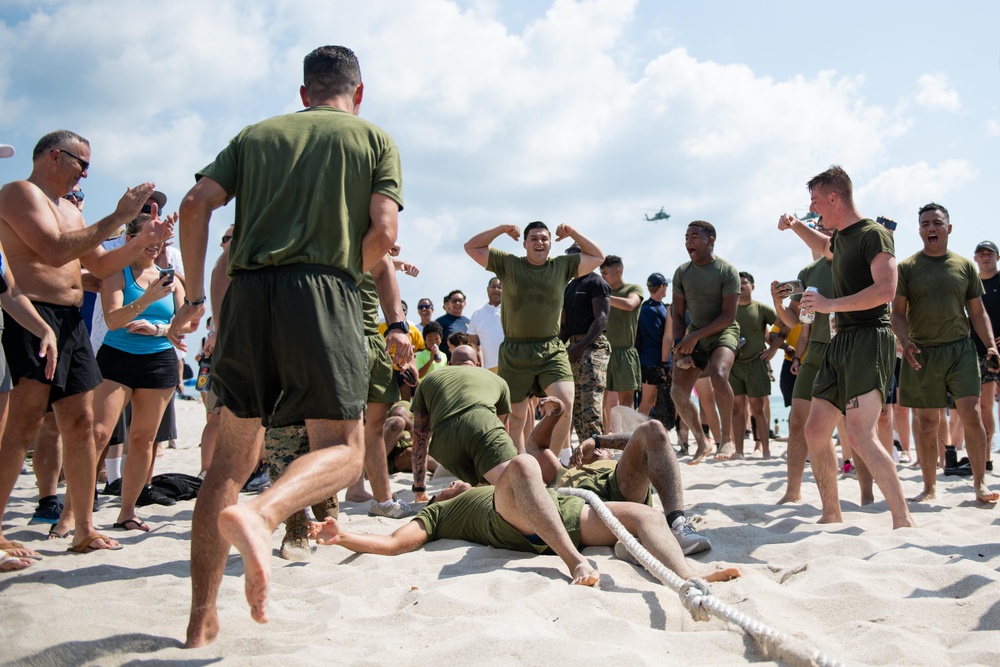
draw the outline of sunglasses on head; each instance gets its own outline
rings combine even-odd
[[[81,202],[85,200],[85,196],[83,191],[74,191],[76,192],[71,192],[63,196],[63,198],[70,201]]]

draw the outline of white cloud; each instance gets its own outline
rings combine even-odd
[[[1000,137],[1000,121],[991,119],[987,121],[987,136],[992,137]]]
[[[958,92],[950,87],[948,77],[945,73],[923,74],[917,81],[919,89],[915,99],[918,104],[928,109],[945,111],[953,113],[959,112],[962,107]]]

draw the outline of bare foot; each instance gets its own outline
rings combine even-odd
[[[206,612],[199,614],[192,614],[187,630],[187,635],[185,643],[185,648],[196,648],[207,645],[215,640],[219,631],[219,626],[217,612],[213,609],[212,613]]]
[[[897,521],[894,517],[893,522],[893,529],[905,528],[910,527],[916,527],[916,524],[911,515],[907,512],[904,517],[901,518]]]
[[[724,442],[714,458],[716,460],[728,460],[736,457],[736,452],[735,447],[732,442]]]
[[[24,569],[31,566],[34,563],[30,560],[9,555],[5,552],[0,552],[0,572],[5,573]]]
[[[738,568],[730,567],[712,573],[704,577],[705,580],[710,583],[731,581],[742,576]]]
[[[975,489],[976,501],[986,503],[993,503],[1000,499],[1000,493],[990,491],[984,484]]]
[[[779,505],[790,503],[799,502],[801,499],[801,494],[797,493],[786,492],[782,497],[777,503]]]
[[[767,460],[771,459],[771,454],[768,448],[762,451],[761,459],[763,460]]]
[[[688,465],[697,465],[701,463],[713,450],[712,446],[707,443],[702,444],[698,444],[698,447],[694,457],[691,461],[687,462]]]
[[[843,521],[841,514],[839,510],[835,513],[829,514],[823,513],[817,523],[822,524],[838,523],[842,523]]]
[[[10,556],[17,558],[32,558],[39,559],[43,556],[19,542],[13,541],[8,541],[0,536],[0,550]]]
[[[926,489],[915,497],[908,499],[912,502],[922,502],[928,500],[932,500],[936,499],[936,489]]]
[[[744,453],[739,451],[735,451],[732,456],[730,460],[742,460],[746,458],[745,454]]]
[[[591,567],[589,563],[583,562],[575,567],[573,571],[573,579],[571,583],[574,585],[593,586],[597,584],[600,579],[600,575],[599,571]]]
[[[863,493],[860,500],[860,505],[863,506],[869,505],[874,503],[875,501],[874,497],[872,493]]]
[[[252,618],[259,623],[267,623],[266,609],[269,592],[271,544],[271,532],[261,516],[245,505],[232,505],[221,511],[218,522],[220,533],[239,550],[243,560],[245,580],[245,591],[247,600],[250,605]]]

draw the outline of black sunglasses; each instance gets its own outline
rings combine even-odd
[[[419,310],[426,310],[433,309],[433,306],[429,304],[421,304],[423,305],[418,305],[417,308]]]
[[[81,167],[82,171],[88,171],[89,169],[90,163],[64,149],[55,149],[69,156],[78,162],[80,167]]]
[[[221,243],[225,243],[231,240],[234,237],[231,235],[224,235],[222,238]]]
[[[85,196],[83,191],[74,191],[76,192],[71,192],[63,196],[63,198],[70,201],[81,202],[85,200]]]

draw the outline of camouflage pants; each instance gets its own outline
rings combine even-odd
[[[304,424],[273,428],[267,428],[265,432],[265,451],[269,467],[269,474],[272,481],[277,480],[294,460],[310,451],[308,435]]]
[[[603,415],[603,399],[607,378],[607,369],[611,351],[610,344],[603,334],[598,336],[584,352],[579,360],[571,363],[575,387],[572,420],[572,424],[578,438],[581,442],[595,434],[604,434]]]

